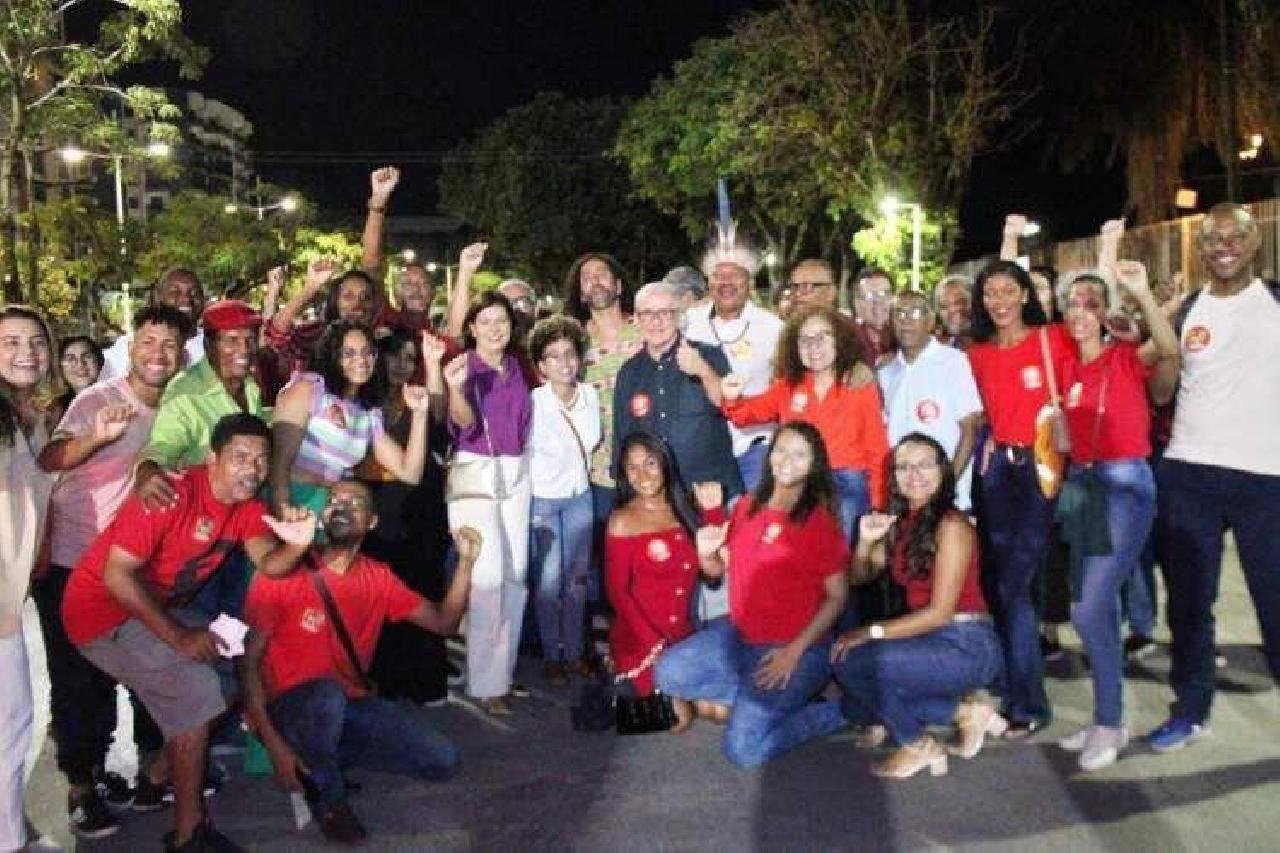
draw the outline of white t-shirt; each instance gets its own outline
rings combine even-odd
[[[51,541],[50,559],[53,564],[72,569],[96,537],[108,526],[132,491],[135,467],[141,450],[147,444],[156,413],[137,398],[124,377],[95,383],[75,397],[54,433],[53,439],[77,437],[92,433],[96,413],[104,407],[114,405],[131,405],[137,413],[119,439],[98,449],[81,464],[61,474],[52,494],[50,506]]]
[[[98,381],[127,376],[129,368],[129,350],[134,334],[130,332],[120,336],[104,352],[104,365]],[[184,348],[186,359],[185,363],[179,366],[180,370],[193,365],[205,356],[203,332],[197,331],[195,335],[186,341]]]
[[[549,384],[545,384],[531,391],[533,408],[530,438],[532,495],[539,498],[569,498],[581,493],[589,487],[588,473],[578,441],[579,437],[588,459],[601,440],[601,407],[596,389],[588,383],[579,382],[577,397],[572,407],[565,410]],[[568,414],[577,430],[577,439],[562,412]]]
[[[884,399],[889,443],[893,446],[908,433],[921,432],[937,440],[953,458],[961,437],[959,422],[962,418],[982,411],[982,405],[968,358],[963,352],[931,339],[913,362],[907,364],[900,350],[877,372]],[[956,485],[956,506],[967,511],[970,507],[971,477],[973,466],[971,462]]]
[[[1180,343],[1182,366],[1171,441],[1166,452],[1167,458],[1280,477],[1280,305],[1257,278],[1247,288],[1230,297],[1213,296],[1206,287],[1199,294],[1183,324]]]
[[[732,372],[745,379],[744,396],[753,396],[763,393],[773,381],[775,352],[784,323],[776,315],[748,301],[738,319],[728,321],[711,318],[712,303],[698,305],[687,311],[685,335],[689,340],[721,348],[729,362]],[[739,428],[729,424],[734,456],[741,456],[759,438],[769,439],[775,427],[768,425]]]

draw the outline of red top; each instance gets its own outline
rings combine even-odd
[[[628,536],[610,535],[606,537],[605,580],[608,597],[615,610],[615,618],[610,630],[610,649],[617,673],[625,673],[641,665],[661,640],[665,642],[664,651],[693,632],[692,610],[698,587],[699,562],[693,538],[682,526],[664,530]],[[649,666],[631,678],[637,694],[644,697],[653,691],[653,667]],[[717,509],[704,515],[707,524],[720,524],[724,515]]]
[[[786,643],[795,639],[814,617],[825,597],[824,582],[829,576],[846,572],[849,554],[847,541],[838,522],[822,509],[814,509],[804,522],[791,522],[786,512],[765,507],[749,517],[748,508],[754,503],[754,496],[748,495],[739,500],[732,513],[726,542],[729,553],[728,577],[731,620],[745,641],[752,644]]]
[[[1088,363],[1074,361],[1064,370],[1064,408],[1072,444],[1071,461],[1083,464],[1099,461],[1150,457],[1151,453],[1151,416],[1145,384],[1154,371],[1138,357],[1138,346],[1128,343],[1115,343],[1107,346],[1099,357]],[[1103,416],[1098,420],[1099,401],[1105,376],[1106,386]],[[1093,445],[1096,427],[1098,445]]]
[[[283,578],[272,578],[256,573],[249,587],[244,610],[245,622],[268,638],[262,666],[266,690],[272,699],[303,683],[319,679],[337,679],[348,697],[356,698],[366,694],[332,625],[309,571],[301,565]],[[384,563],[360,555],[342,575],[322,566],[320,570],[350,636],[364,671],[368,671],[384,621],[401,621],[420,607],[424,598],[404,585]]]
[[[763,423],[803,421],[813,424],[824,440],[832,469],[862,470],[868,474],[872,504],[878,508],[886,506],[887,496],[886,464],[889,452],[888,438],[877,384],[873,381],[854,389],[836,381],[820,400],[815,392],[813,373],[807,373],[801,383],[792,386],[782,379],[775,380],[763,394],[753,397],[724,402],[721,409],[733,424],[740,427]]]
[[[1022,342],[1010,347],[1000,347],[994,342],[974,343],[966,350],[995,442],[1028,447],[1034,444],[1037,413],[1049,399],[1049,387],[1045,376],[1039,328],[1047,329],[1050,353],[1060,394],[1065,393],[1061,379],[1066,365],[1075,359],[1075,348],[1059,323],[1047,327],[1031,327]]]
[[[907,565],[906,548],[912,531],[918,519],[918,512],[913,512],[904,517],[897,525],[896,540],[888,561],[893,580],[904,588],[908,609],[913,612],[923,609],[930,604],[933,590],[932,572],[922,577],[913,577]],[[979,550],[976,538],[967,573],[955,607],[955,613],[987,613],[988,609],[979,584]],[[963,519],[966,524],[972,524],[963,513],[955,511],[949,515]]]
[[[173,483],[178,499],[170,508],[146,511],[136,495],[129,498],[108,528],[93,543],[72,572],[61,607],[67,635],[75,646],[87,645],[131,618],[104,584],[104,568],[111,549],[116,546],[143,562],[137,577],[150,596],[164,608],[186,604],[220,566],[231,549],[251,539],[272,535],[263,518],[269,511],[257,498],[240,504],[224,504],[212,494],[207,466],[187,468]]]

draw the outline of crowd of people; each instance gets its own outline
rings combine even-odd
[[[1147,738],[1156,752],[1180,748],[1208,734],[1214,686],[1214,613],[1225,529],[1233,529],[1273,675],[1280,676],[1280,548],[1266,530],[1280,516],[1280,286],[1255,277],[1259,230],[1243,207],[1219,205],[1202,220],[1200,289],[1158,300],[1141,263],[1117,257],[1123,223],[1104,225],[1098,267],[1060,275],[1016,261],[1020,217],[1009,216],[1002,253],[973,280],[949,275],[930,294],[899,289],[888,273],[869,267],[852,279],[852,315],[839,311],[836,270],[817,257],[794,264],[778,313],[754,299],[759,254],[724,234],[700,263],[635,288],[612,255],[590,252],[567,271],[562,312],[546,313],[524,280],[473,293],[486,245],[465,247],[443,317],[432,317],[433,284],[424,266],[408,264],[383,298],[382,226],[399,174],[390,167],[373,172],[360,270],[312,261],[300,291],[277,309],[285,272],[273,269],[261,308],[233,298],[209,301],[191,270],[166,272],[130,330],[105,349],[84,335],[57,341],[39,311],[12,304],[0,312],[0,848],[24,846],[23,776],[33,712],[21,618],[26,597],[34,597],[47,652],[56,765],[66,775],[71,828],[87,839],[119,831],[121,809],[174,808],[167,850],[239,850],[207,818],[210,740],[245,727],[263,747],[282,787],[302,793],[327,839],[355,844],[368,834],[348,803],[343,769],[358,766],[438,781],[459,771],[460,751],[415,705],[438,705],[456,676],[481,712],[511,716],[527,691],[514,679],[522,643],[539,645],[549,688],[610,680],[618,701],[666,705],[678,735],[701,719],[722,726],[725,758],[747,768],[852,724],[860,747],[887,749],[872,771],[889,779],[947,772],[948,757],[975,758],[987,737],[1029,738],[1053,719],[1043,680],[1049,625],[1070,619],[1089,657],[1095,711],[1089,725],[1059,741],[1087,772],[1115,763],[1130,741],[1122,700],[1125,657],[1151,647],[1154,560],[1165,573],[1174,710]],[[132,785],[105,768],[116,723],[117,684],[129,690],[141,767]],[[608,655],[594,653],[587,614],[609,616]],[[466,666],[451,674],[444,639],[462,630]]]

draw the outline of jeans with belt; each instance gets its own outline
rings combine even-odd
[[[1123,585],[1134,573],[1153,521],[1155,509],[1155,486],[1150,467],[1144,458],[1096,462],[1091,470],[1105,487],[1111,551],[1108,555],[1086,557],[1079,589],[1074,591],[1070,617],[1089,657],[1095,704],[1094,723],[1101,726],[1120,727],[1123,720],[1123,649],[1121,637],[1120,591]],[[1085,477],[1084,469],[1073,466],[1068,478]]]
[[[1032,598],[1032,582],[1044,556],[1055,505],[1044,497],[1038,485],[1031,449],[999,445],[991,455],[987,471],[982,476],[980,521],[985,530],[989,547],[984,562],[984,586],[1004,652],[1006,677],[996,686],[1004,701],[1004,713],[1015,723],[1047,723],[1052,715],[1043,680],[1043,662],[1039,642],[1039,620]]]

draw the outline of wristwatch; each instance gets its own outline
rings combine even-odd
[[[879,624],[873,624],[869,626],[869,637],[873,640],[883,640],[885,636],[885,630],[883,625]]]

